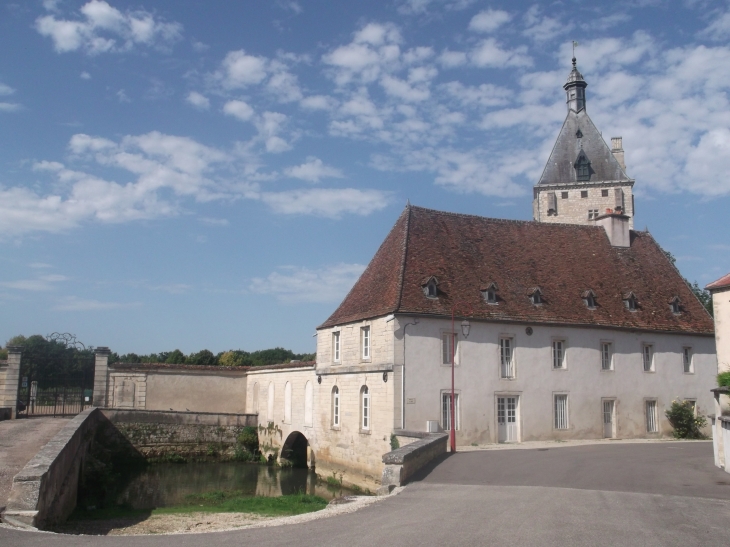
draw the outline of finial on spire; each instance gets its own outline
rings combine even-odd
[[[578,45],[579,45],[577,41],[572,41],[573,50],[573,54],[572,59],[573,67],[576,67],[576,61],[575,50]]]

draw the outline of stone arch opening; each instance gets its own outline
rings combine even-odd
[[[305,468],[309,467],[308,449],[309,445],[308,441],[304,435],[300,432],[294,430],[287,438],[282,448],[280,459],[291,463],[292,467],[297,468]],[[314,467],[312,463],[312,468]]]

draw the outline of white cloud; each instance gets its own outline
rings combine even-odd
[[[301,107],[308,110],[324,110],[326,111],[331,110],[337,106],[337,100],[331,97],[323,95],[314,95],[301,99],[300,104]]]
[[[217,226],[225,226],[229,225],[228,219],[222,218],[201,217],[197,219],[202,223]]]
[[[288,1],[278,0],[277,5],[281,8],[285,10],[295,12],[293,13],[299,14],[303,13],[303,9],[300,3],[296,1],[286,0]]]
[[[268,60],[264,57],[255,56],[246,54],[244,50],[230,51],[224,59],[218,72],[217,76],[223,86],[227,89],[240,89],[252,85],[261,83],[265,78],[267,74],[267,70]]]
[[[166,47],[180,39],[183,26],[176,22],[168,23],[155,18],[152,14],[142,10],[122,12],[103,0],[91,0],[80,8],[81,19],[58,19],[53,15],[45,15],[36,19],[35,28],[42,35],[51,38],[58,53],[74,51],[81,49],[92,55],[108,52],[119,52],[128,51],[139,45],[158,47]]]
[[[187,292],[191,290],[192,286],[187,284],[179,283],[171,283],[173,284],[151,285],[147,285],[145,286],[148,290],[166,292],[170,294],[182,294]]]
[[[478,86],[468,86],[457,81],[453,81],[443,85],[448,94],[457,99],[460,103],[464,105],[488,107],[499,106],[507,104],[510,97],[513,93],[509,89],[491,84],[482,84]]]
[[[296,76],[281,67],[270,78],[267,84],[267,89],[273,93],[280,101],[285,103],[298,101],[302,99],[303,95],[299,87],[298,81]]]
[[[527,27],[523,34],[537,42],[545,42],[553,39],[560,35],[569,31],[574,27],[573,23],[542,15],[540,6],[535,4],[525,14],[524,19]]]
[[[730,172],[730,129],[724,127],[713,129],[703,134],[696,146],[691,147],[687,156],[684,171],[684,183],[687,189],[706,196],[718,196],[730,194],[730,180],[717,174]]]
[[[468,29],[473,31],[489,33],[493,32],[503,25],[509,22],[512,17],[509,13],[502,10],[487,9],[474,16],[470,21]]]
[[[343,178],[344,176],[341,170],[324,164],[319,158],[313,157],[308,157],[307,162],[300,165],[286,168],[283,172],[287,176],[311,182],[318,182],[324,178]]]
[[[26,279],[14,281],[0,282],[0,287],[4,287],[10,289],[37,292],[38,291],[50,291],[57,288],[57,283],[68,280],[68,278],[62,275],[52,275],[47,275],[39,276],[33,279]]]
[[[700,36],[708,38],[715,41],[722,41],[730,37],[730,11],[726,11],[721,14],[714,14],[712,21],[707,27],[700,32]]]
[[[207,110],[210,106],[210,102],[208,98],[198,92],[192,91],[187,96],[185,100],[190,104],[200,109]]]
[[[233,100],[226,103],[223,108],[223,112],[228,115],[236,118],[242,121],[248,121],[252,119],[254,115],[254,109],[244,101],[238,100]]]
[[[121,89],[117,91],[116,95],[120,103],[127,103],[131,102],[131,100],[127,94],[124,89]]]
[[[438,61],[443,67],[448,68],[453,68],[458,67],[464,65],[467,61],[467,57],[466,53],[456,51],[444,50],[439,57]]]
[[[274,295],[281,303],[318,302],[336,302],[342,299],[354,284],[365,269],[365,265],[341,263],[314,270],[308,268],[288,266],[280,268],[281,272],[273,272],[265,278],[253,278],[249,288],[254,293]]]
[[[52,309],[62,311],[100,311],[107,310],[130,309],[137,308],[142,306],[142,302],[106,302],[90,299],[83,299],[73,296],[62,298]]]
[[[531,57],[527,54],[527,50],[526,46],[519,46],[513,49],[503,49],[493,37],[480,41],[469,53],[469,57],[473,65],[480,67],[495,68],[516,67],[527,67],[533,64]]]
[[[390,201],[390,193],[378,190],[370,189],[365,190],[350,188],[342,189],[314,189],[279,192],[262,193],[261,199],[277,213],[284,214],[312,215],[328,218],[339,219],[345,214],[354,214],[362,216],[366,216],[387,206]]]
[[[6,96],[15,93],[15,90],[9,86],[0,82],[0,96]]]
[[[278,112],[272,112],[266,111],[260,117],[256,119],[255,124],[258,130],[260,138],[264,141],[267,152],[274,153],[279,153],[291,149],[291,145],[282,138],[279,135],[288,119],[286,115]]]
[[[5,112],[14,112],[19,111],[22,107],[19,103],[14,103],[0,102],[0,111]]]
[[[85,80],[89,80],[91,79],[91,75],[88,72],[84,71],[80,74],[80,78]]]

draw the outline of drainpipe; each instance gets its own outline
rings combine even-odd
[[[411,325],[415,325],[419,323],[418,319],[414,317],[413,322],[407,323],[403,326],[404,334],[404,349],[403,360],[401,384],[402,384],[401,403],[401,429],[405,429],[405,376],[406,354],[406,332],[407,326]]]

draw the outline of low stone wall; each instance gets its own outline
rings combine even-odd
[[[383,470],[381,482],[382,486],[378,491],[379,494],[389,493],[394,487],[403,485],[420,469],[437,457],[447,452],[448,433],[431,433],[396,431],[396,437],[417,438],[417,440],[383,455],[382,460],[385,465]]]
[[[150,461],[194,461],[235,459],[238,437],[246,426],[257,427],[257,414],[237,414],[161,411],[109,409],[103,409],[102,412],[131,445]]]
[[[76,505],[79,478],[85,457],[94,436],[95,431],[103,417],[97,409],[87,409],[73,419],[26,464],[22,471],[14,477],[11,491],[6,509],[3,515],[3,521],[13,525],[23,527],[42,528],[49,524],[63,521],[72,513]]]

